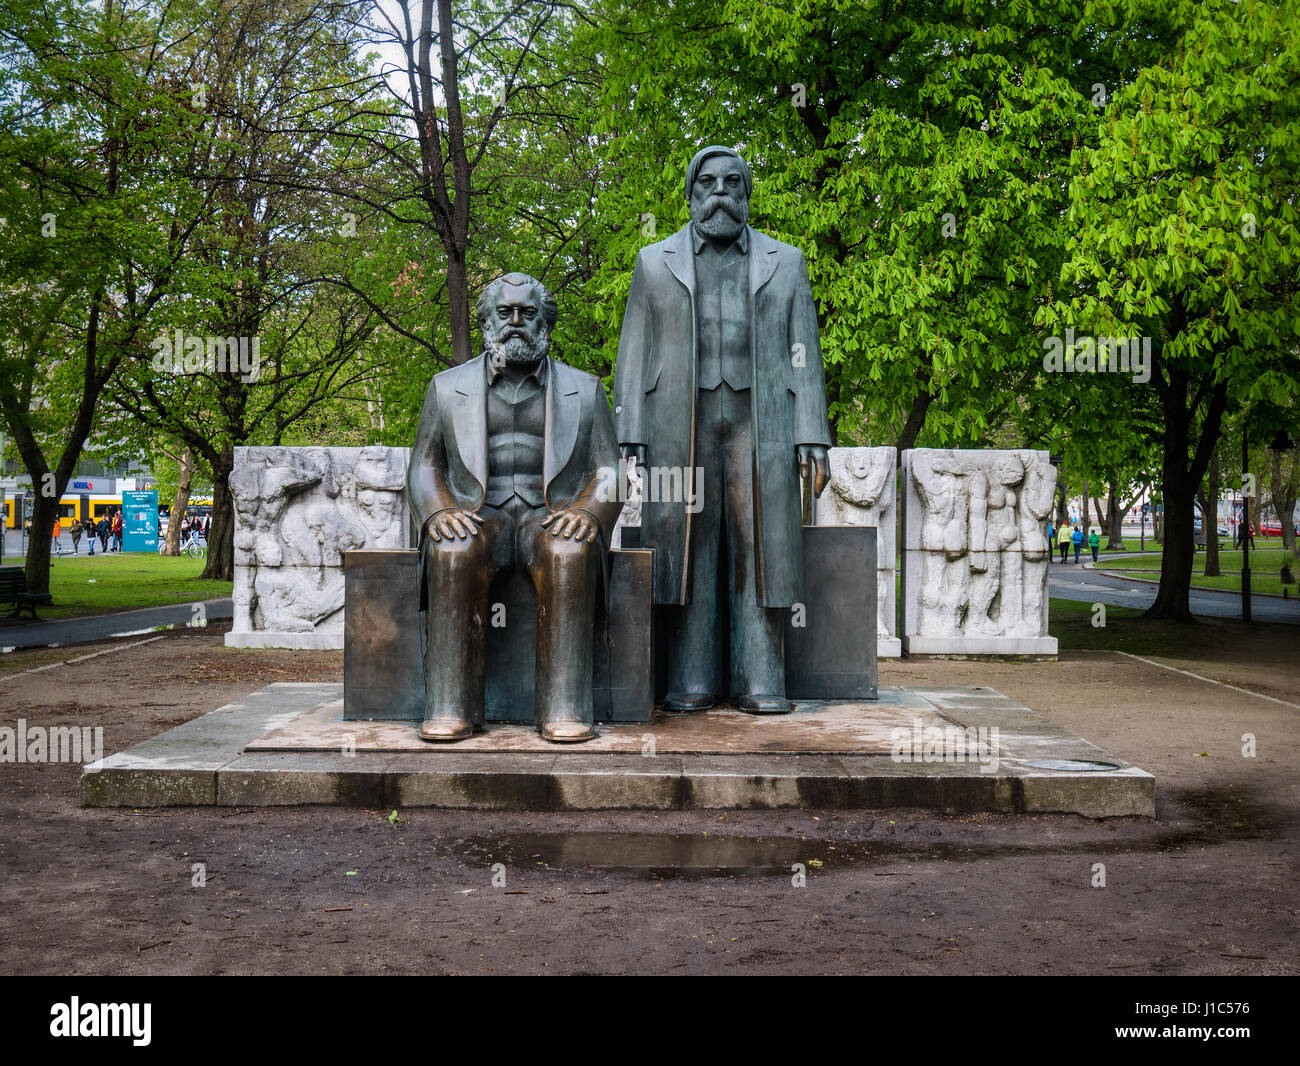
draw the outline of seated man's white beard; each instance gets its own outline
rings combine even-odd
[[[523,337],[493,338],[487,341],[485,346],[490,359],[497,365],[503,364],[534,366],[547,354],[549,346],[549,330],[543,330],[537,338],[535,342]]]

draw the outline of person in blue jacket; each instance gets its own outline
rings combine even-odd
[[[1073,546],[1074,560],[1078,565],[1082,545],[1084,540],[1084,535],[1076,524],[1071,534],[1071,542]]]

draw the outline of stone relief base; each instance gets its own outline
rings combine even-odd
[[[256,631],[239,633],[231,632],[226,634],[224,640],[226,646],[244,648],[275,648],[299,650],[342,650],[344,646],[344,632],[278,632]]]
[[[881,688],[876,702],[802,701],[792,715],[756,719],[725,708],[694,715],[653,717],[649,723],[603,724],[596,740],[573,748],[547,745],[527,726],[503,723],[460,745],[429,745],[418,740],[412,723],[343,721],[340,684],[277,683],[85,768],[79,785],[83,807],[340,805],[384,809],[416,806],[492,810],[738,809],[854,809],[919,808],[943,811],[1066,812],[1091,817],[1154,816],[1154,777],[986,687]],[[940,762],[920,741],[934,732],[997,728],[996,765],[984,757]],[[896,760],[897,729],[917,737],[914,757]]]
[[[905,635],[902,639],[903,650],[910,657],[969,658],[999,657],[1036,660],[1056,660],[1058,656],[1058,640],[1053,637],[932,637]]]
[[[344,648],[344,635],[339,633],[229,633],[224,638],[226,646],[248,648],[281,648],[301,650],[340,650]],[[982,653],[972,650],[963,653],[969,655],[1032,655],[1056,658],[1056,638],[1040,640],[1036,638],[1011,638],[1020,644],[1026,641],[1044,643],[1043,651],[1021,652],[999,650]],[[897,659],[902,657],[904,650],[903,639],[896,637],[880,637],[877,641],[877,659]],[[920,649],[919,643],[934,643],[949,641],[955,638],[912,638],[914,649],[910,654],[917,655],[936,654]]]

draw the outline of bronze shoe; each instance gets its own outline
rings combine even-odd
[[[746,713],[757,715],[768,715],[789,714],[792,710],[792,704],[784,696],[761,694],[752,694],[739,697],[734,701],[736,709]]]
[[[575,743],[593,739],[598,735],[592,724],[568,720],[545,722],[536,727],[543,740],[559,743]]]
[[[420,739],[435,742],[453,742],[471,737],[476,730],[472,723],[457,717],[438,717],[425,720],[421,725],[418,732]]]
[[[668,713],[686,713],[704,711],[713,707],[715,703],[715,698],[712,694],[704,693],[668,693],[662,706],[663,710]]]

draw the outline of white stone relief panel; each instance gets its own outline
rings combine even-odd
[[[341,647],[343,628],[343,552],[358,549],[398,549],[410,547],[404,486],[409,449],[374,446],[361,448],[289,447],[236,448],[234,468],[229,479],[235,510],[234,557],[234,625],[226,643],[251,646]]]
[[[896,629],[895,561],[896,557],[896,449],[889,447],[857,447],[829,449],[829,483],[814,505],[814,522],[818,525],[874,526],[877,530],[877,636],[879,657],[896,657],[902,652]]]
[[[1047,637],[1048,613],[1047,581],[1050,555],[1045,523],[1054,503],[1056,472],[1046,452],[1027,450],[962,450],[912,449],[903,455],[904,509],[904,644],[909,652],[933,654],[1055,654],[1055,641]]]

